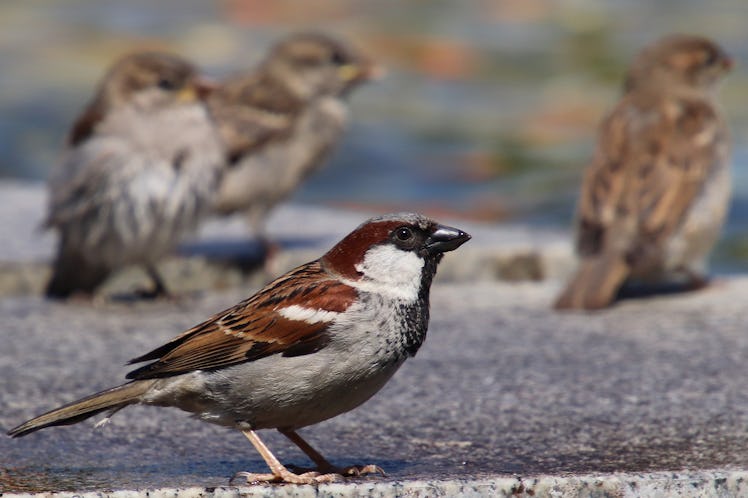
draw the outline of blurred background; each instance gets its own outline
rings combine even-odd
[[[696,33],[715,38],[736,60],[738,66],[722,88],[721,99],[733,129],[735,192],[727,233],[713,258],[716,272],[748,271],[748,45],[748,3],[744,0],[569,0],[399,1],[335,0],[316,2],[277,0],[158,0],[34,0],[0,2],[0,178],[42,183],[56,162],[69,126],[88,99],[107,66],[122,53],[142,49],[165,49],[187,56],[215,78],[253,66],[277,38],[296,30],[323,29],[349,39],[387,66],[389,75],[352,95],[352,126],[330,163],[295,194],[294,201],[386,211],[405,208],[491,222],[527,223],[538,226],[569,227],[581,172],[591,155],[597,123],[616,100],[625,66],[639,48],[665,34],[676,32]]]

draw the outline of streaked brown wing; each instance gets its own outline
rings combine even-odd
[[[640,194],[638,199],[640,224],[647,235],[660,239],[667,238],[680,226],[693,203],[702,190],[709,176],[722,160],[719,148],[725,143],[727,130],[722,121],[708,102],[698,100],[694,101],[681,101],[673,120],[663,120],[662,125],[664,139],[658,144],[662,150],[657,156],[659,166],[650,171],[642,171],[640,175],[642,184],[650,187],[650,191],[640,187]]]
[[[624,106],[618,106],[601,125],[598,146],[592,161],[585,171],[582,184],[578,206],[577,249],[580,255],[593,255],[601,251],[606,230],[615,221],[616,206],[622,202],[625,179],[631,166],[629,146],[629,133]]]
[[[597,254],[614,239],[617,250],[633,251],[644,243],[663,244],[682,223],[690,207],[701,190],[711,170],[719,163],[718,139],[725,132],[710,103],[699,100],[669,101],[645,109],[624,99],[603,124],[596,155],[584,178],[578,211],[579,228],[577,238],[578,251],[582,255]]]
[[[101,96],[97,95],[87,106],[81,114],[77,118],[71,127],[68,134],[67,142],[70,147],[74,147],[79,145],[92,136],[97,125],[104,119],[105,113],[105,107]]]
[[[277,353],[292,356],[311,353],[326,346],[328,338],[326,331],[331,322],[298,320],[283,317],[278,310],[293,305],[312,310],[319,309],[341,313],[357,296],[355,289],[329,277],[318,262],[312,262],[298,268],[274,281],[250,298],[196,326],[164,345],[140,357],[131,360],[130,364],[151,360],[155,361],[129,373],[126,378],[141,379],[172,376],[196,370],[209,370],[257,359]]]
[[[231,78],[212,94],[208,102],[211,114],[228,149],[229,160],[235,161],[260,147],[289,135],[293,130],[297,116],[302,110],[304,104],[285,91],[282,85],[275,84],[259,72]]]

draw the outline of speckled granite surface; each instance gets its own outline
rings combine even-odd
[[[61,498],[242,498],[247,496],[272,498],[363,497],[381,498],[398,497],[493,497],[497,498],[522,497],[564,497],[673,498],[698,496],[703,498],[718,497],[736,497],[748,495],[748,472],[701,472],[697,473],[669,473],[630,475],[618,474],[591,476],[559,477],[477,479],[473,480],[415,481],[353,484],[348,483],[319,485],[319,487],[290,485],[204,488],[170,488],[92,492],[84,493],[7,494],[2,496],[18,498],[49,496]]]

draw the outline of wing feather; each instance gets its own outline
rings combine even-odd
[[[231,78],[212,94],[208,102],[208,107],[228,149],[228,156],[231,161],[236,161],[245,155],[255,151],[269,143],[277,141],[289,135],[293,130],[298,114],[302,111],[304,103],[292,95],[282,86],[259,70],[255,72]]]
[[[190,329],[159,348],[132,360],[130,364],[148,361],[152,362],[129,373],[126,378],[141,379],[172,376],[196,370],[211,370],[261,358],[274,354],[296,355],[309,353],[325,347],[328,339],[327,332],[332,320],[317,320],[313,322],[302,319],[297,320],[281,314],[282,310],[294,305],[307,309],[318,309],[338,313],[344,311],[357,296],[356,290],[329,276],[318,261],[302,266],[269,284],[255,295],[231,308],[215,315],[206,321]]]

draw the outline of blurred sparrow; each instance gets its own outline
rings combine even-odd
[[[623,97],[602,124],[596,153],[584,176],[577,213],[577,250],[581,264],[555,304],[556,308],[595,309],[610,306],[622,284],[628,279],[656,281],[680,275],[686,277],[690,286],[699,287],[706,282],[708,256],[720,233],[725,219],[731,190],[728,128],[715,99],[717,84],[731,67],[731,60],[719,46],[707,39],[695,36],[676,35],[667,37],[644,49],[634,61],[627,74]]]
[[[346,96],[354,87],[380,74],[381,70],[369,60],[343,43],[320,33],[306,33],[289,36],[273,47],[265,60],[254,71],[228,79],[209,97],[208,104],[227,149],[228,164],[215,204],[215,212],[221,215],[244,212],[257,237],[264,238],[264,221],[271,209],[291,194],[303,180],[322,165],[344,132],[347,119]]]
[[[49,426],[73,424],[104,411],[110,415],[132,403],[174,407],[193,413],[202,420],[241,430],[271,468],[271,474],[238,473],[249,481],[280,481],[294,483],[328,482],[337,476],[382,471],[373,465],[336,468],[300,437],[296,431],[356,408],[381,389],[408,357],[415,355],[425,338],[428,324],[430,287],[443,253],[455,249],[471,238],[468,234],[414,214],[404,213],[372,219],[365,222],[319,259],[299,267],[273,281],[250,298],[196,326],[158,348],[130,362],[151,362],[127,374],[131,382],[87,397],[41,415],[11,430],[8,435],[19,437]],[[297,474],[286,469],[260,440],[255,430],[276,428],[307,454],[317,466],[316,471]]]
[[[222,146],[202,100],[208,90],[189,63],[179,57],[158,53],[136,53],[118,60],[105,76],[92,100],[72,128],[63,162],[51,175],[49,186],[50,196],[46,226],[58,230],[60,238],[52,276],[45,291],[48,297],[63,298],[76,294],[91,294],[113,272],[129,264],[143,264],[154,282],[156,295],[166,290],[154,267],[155,262],[164,255],[209,212],[222,167]]]

